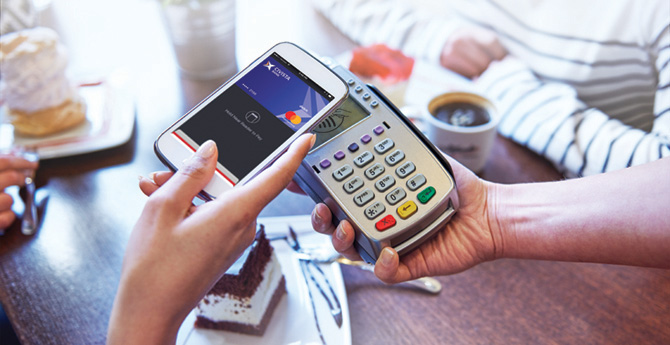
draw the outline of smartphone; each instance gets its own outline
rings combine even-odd
[[[215,140],[219,152],[216,172],[213,178],[201,193],[201,198],[213,199],[237,185],[243,185],[274,162],[298,136],[310,131],[342,103],[347,95],[348,88],[345,82],[320,61],[295,44],[284,42],[274,46],[248,66],[217,89],[161,134],[155,142],[154,149],[160,160],[173,171],[180,169],[184,160],[191,156],[208,139]]]

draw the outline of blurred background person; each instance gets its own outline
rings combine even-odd
[[[670,3],[666,0],[638,2],[630,1],[527,0],[521,1],[485,0],[463,1],[343,0],[313,1],[327,18],[344,33],[361,45],[384,43],[414,57],[434,62],[472,79],[476,88],[495,102],[502,117],[499,127],[500,133],[550,160],[563,174],[574,177],[594,174],[646,163],[670,155]]]

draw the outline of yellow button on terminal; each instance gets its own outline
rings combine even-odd
[[[416,213],[418,209],[416,204],[412,201],[408,201],[399,207],[398,206],[397,212],[399,216],[403,219],[406,219]]]

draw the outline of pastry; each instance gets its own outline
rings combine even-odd
[[[7,34],[0,37],[0,63],[1,67],[0,94],[4,104],[4,111],[8,119],[14,126],[15,132],[20,135],[41,137],[60,132],[82,124],[86,121],[86,105],[66,75],[67,54],[63,45],[59,43],[58,35],[52,30],[44,27],[36,27]]]

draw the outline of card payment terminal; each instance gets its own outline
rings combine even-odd
[[[459,205],[456,187],[450,165],[443,156],[407,118],[382,94],[373,85],[366,85],[345,68],[325,60],[326,64],[348,83],[349,95],[343,104],[313,130],[317,137],[314,146],[299,168],[293,180],[316,202],[323,202],[329,207],[337,221],[347,219],[356,231],[355,247],[364,260],[374,263],[384,247],[391,246],[401,255],[412,250],[444,227],[457,210]]]

